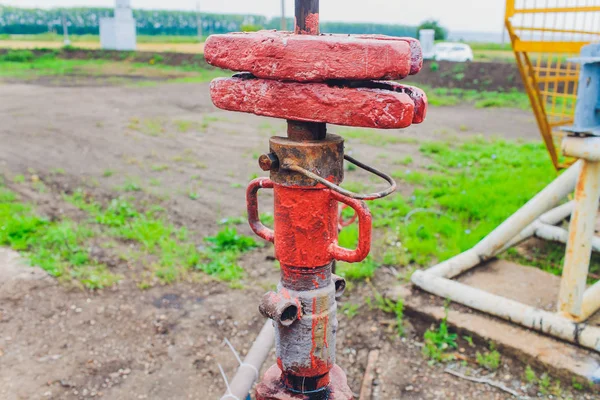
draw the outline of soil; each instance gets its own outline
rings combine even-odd
[[[105,254],[110,266],[126,278],[111,289],[90,292],[52,279],[37,269],[22,265],[9,250],[0,251],[0,399],[218,399],[225,389],[217,364],[232,378],[237,362],[222,341],[227,337],[241,354],[245,354],[264,322],[257,310],[258,300],[278,279],[279,272],[273,265],[273,248],[268,246],[244,255],[240,264],[247,271],[242,290],[205,278],[142,290],[135,285],[136,268],[113,254]],[[215,110],[208,96],[208,84],[163,84],[153,87],[98,87],[91,83],[68,87],[35,83],[0,84],[0,163],[0,170],[10,187],[52,219],[65,214],[76,220],[83,217],[61,197],[79,187],[100,200],[120,196],[115,188],[134,178],[145,190],[131,193],[137,200],[162,204],[174,224],[185,226],[198,238],[217,232],[219,219],[245,215],[244,186],[254,173],[260,173],[255,156],[268,150],[268,137],[284,131],[284,122]],[[379,269],[372,285],[365,283],[351,284],[342,302],[361,305],[355,318],[340,315],[337,363],[348,373],[350,387],[358,394],[369,350],[380,349],[374,399],[505,399],[511,396],[491,387],[462,380],[443,372],[446,366],[429,364],[421,354],[422,333],[429,325],[409,315],[404,339],[394,334],[394,317],[364,303],[373,293],[373,287],[382,293],[393,284],[403,267]],[[458,140],[479,134],[534,141],[538,135],[533,115],[522,110],[478,109],[462,106],[432,109],[426,123],[406,130],[382,133],[424,140]],[[370,146],[351,139],[348,145],[354,156],[389,172],[399,168],[394,162],[410,155],[415,159],[415,168],[425,167],[427,160],[419,157],[418,143]],[[522,381],[524,365],[505,356],[501,368],[491,378],[526,393],[528,385]],[[472,348],[461,338],[459,351],[467,365],[474,365],[475,351],[482,351],[484,343]],[[349,171],[346,179],[372,185],[367,174]],[[149,121],[160,126],[158,132],[131,127]],[[177,121],[197,122],[190,131],[178,131]],[[47,190],[35,191],[32,180],[42,179]],[[267,212],[271,198],[267,193],[259,201]],[[16,184],[10,178],[23,173],[27,182]],[[187,193],[195,187],[201,195],[194,201]],[[245,225],[237,227],[243,234],[252,234]],[[167,169],[153,171],[152,165],[167,165]],[[401,193],[410,193],[410,187],[401,186]],[[272,352],[266,366],[275,363]],[[152,186],[151,179],[159,179],[161,184]],[[106,170],[115,171],[112,176],[104,177]],[[576,398],[592,398],[587,393]]]

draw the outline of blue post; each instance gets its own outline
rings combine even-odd
[[[572,61],[581,63],[581,67],[574,124],[573,126],[563,128],[563,130],[573,134],[577,134],[593,136],[600,136],[600,43],[595,43],[583,47],[581,53],[581,57],[573,60]]]

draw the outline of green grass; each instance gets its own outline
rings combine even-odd
[[[494,344],[492,342],[490,345],[490,350],[484,353],[478,352],[476,354],[476,358],[477,364],[486,369],[492,372],[497,370],[500,366],[501,360],[501,356],[499,352],[495,348]]]
[[[519,143],[510,141],[476,138],[461,142],[422,142],[419,152],[431,161],[426,170],[416,170],[406,165],[392,174],[398,181],[414,187],[412,194],[405,196],[397,194],[369,203],[373,218],[374,226],[380,233],[370,256],[363,262],[354,264],[338,263],[338,272],[350,280],[360,280],[371,278],[379,266],[386,265],[401,267],[408,266],[407,271],[420,267],[428,267],[469,249],[524,204],[556,176],[544,146],[540,143]],[[561,261],[564,254],[564,246],[558,246],[562,249],[550,258],[544,249],[534,256],[538,265],[551,272],[560,273]],[[355,248],[358,237],[358,226],[354,224],[340,231],[339,240],[340,245],[347,248]]]
[[[169,66],[158,63],[142,63],[125,60],[117,61],[99,59],[87,60],[60,59],[62,53],[58,50],[48,52],[42,55],[36,56],[29,50],[11,50],[0,57],[0,78],[7,78],[29,80],[44,77],[56,77],[75,76],[103,78],[113,79],[115,83],[127,82],[126,76],[145,77],[151,82],[141,82],[135,83],[141,85],[154,84],[155,79],[166,80],[171,83],[184,82],[205,82],[228,74],[222,70],[216,69],[208,69],[195,65]],[[113,75],[119,75],[118,79]]]
[[[432,160],[431,170],[425,172],[408,169],[399,170],[393,174],[396,179],[416,186],[413,195],[406,199],[398,195],[371,203],[376,227],[389,229],[388,240],[398,245],[391,246],[386,253],[389,262],[408,262],[426,266],[437,260],[441,261],[470,248],[496,227],[553,179],[555,175],[543,145],[536,143],[523,144],[499,140],[477,139],[460,144],[437,142],[424,143],[420,149],[421,153]]]
[[[92,258],[89,253],[88,242],[96,233],[91,229],[68,219],[57,221],[51,221],[37,214],[32,206],[19,201],[18,196],[0,184],[0,245],[7,246],[21,252],[30,263],[40,267],[55,277],[74,281],[90,289],[100,289],[111,286],[122,278],[118,275],[111,273],[105,265]]]
[[[434,363],[437,362],[444,362],[453,360],[455,358],[451,351],[458,348],[457,339],[457,334],[449,332],[447,323],[448,313],[448,308],[446,304],[445,312],[445,316],[436,329],[429,329],[424,334],[424,345],[422,349],[423,355]]]
[[[453,88],[433,88],[420,85],[421,88],[426,92],[430,105],[435,106],[453,106],[461,104],[471,104],[478,108],[514,108],[526,110],[530,109],[530,102],[526,93],[515,90],[507,92],[487,91]]]
[[[360,143],[378,147],[383,147],[392,144],[413,144],[418,142],[416,139],[399,135],[381,133],[381,131],[356,128],[349,129],[340,129],[337,133],[345,138],[357,140]]]
[[[129,200],[122,198],[114,199],[105,207],[89,198],[79,190],[65,199],[90,214],[91,222],[101,226],[103,233],[107,236],[138,245],[141,258],[153,261],[150,266],[161,283],[167,284],[183,279],[190,271],[199,270],[224,281],[236,281],[244,275],[237,262],[241,254],[259,246],[253,238],[240,235],[233,228],[225,227],[216,235],[205,239],[208,245],[206,250],[198,250],[198,246],[189,238],[189,233],[185,227],[177,228],[168,222],[165,210],[157,206],[152,207],[145,212],[139,211]]]

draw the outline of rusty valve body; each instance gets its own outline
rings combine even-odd
[[[427,98],[421,89],[381,80],[403,78],[420,70],[422,58],[419,42],[411,38],[395,38],[379,35],[319,35],[318,0],[296,0],[296,33],[268,31],[210,36],[205,47],[205,57],[212,65],[241,72],[232,78],[214,80],[211,84],[211,97],[216,106],[225,110],[245,112],[288,120],[287,137],[270,138],[270,151],[259,158],[259,168],[270,172],[270,179],[258,178],[251,182],[246,192],[249,224],[258,236],[274,244],[276,257],[281,264],[281,278],[277,291],[266,293],[258,308],[264,316],[272,319],[275,327],[277,364],[270,368],[256,388],[256,400],[349,400],[353,398],[344,373],[335,363],[335,344],[337,327],[336,300],[344,291],[345,281],[331,272],[335,261],[360,262],[368,256],[371,243],[371,213],[362,199],[369,200],[385,196],[394,190],[395,184],[391,178],[344,155],[344,140],[339,136],[327,133],[326,123],[361,127],[395,129],[422,122],[426,116]],[[371,195],[357,195],[339,188],[343,180],[344,158],[387,180],[391,186],[385,191]],[[354,250],[338,246],[339,204],[354,209],[359,225],[358,245]],[[274,189],[274,230],[268,228],[259,221],[258,194],[259,189]]]

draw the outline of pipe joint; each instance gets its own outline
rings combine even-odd
[[[272,320],[285,327],[289,327],[302,316],[302,311],[299,299],[283,295],[282,293],[268,292],[263,297],[259,306],[259,310],[262,315]]]

